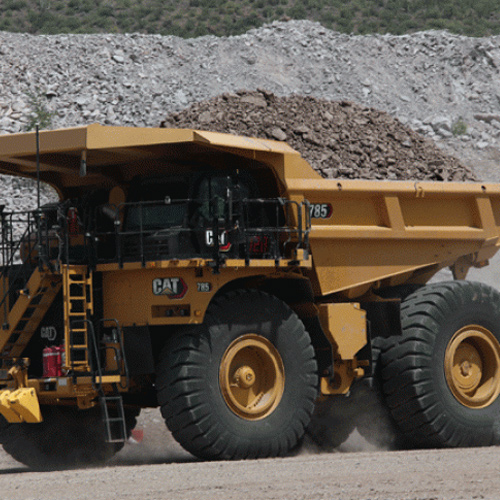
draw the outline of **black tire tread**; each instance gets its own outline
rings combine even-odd
[[[100,408],[80,411],[72,407],[41,407],[44,420],[41,424],[9,424],[2,418],[2,426],[0,434],[0,441],[5,451],[18,461],[35,470],[44,470],[63,469],[104,463],[123,447],[123,443],[107,443]],[[125,409],[127,436],[136,425],[139,410],[131,409]]]
[[[430,366],[435,340],[439,332],[439,326],[450,313],[463,307],[474,297],[485,303],[500,305],[500,294],[493,289],[480,283],[455,281],[455,282],[431,284],[415,292],[402,303],[401,312],[403,335],[400,341],[385,352],[382,356],[382,375],[385,398],[394,419],[403,433],[408,445],[422,447],[443,447],[492,445],[495,441],[494,433],[490,431],[478,432],[473,436],[468,428],[457,419],[453,420],[446,416],[446,409],[435,390]]]
[[[157,370],[158,388],[158,399],[165,422],[175,438],[183,447],[196,456],[206,459],[234,459],[279,456],[285,455],[296,446],[303,435],[314,407],[317,391],[317,370],[314,351],[309,336],[297,316],[283,303],[274,297],[256,290],[235,290],[213,300],[206,314],[204,325],[216,325],[225,315],[228,304],[245,303],[266,305],[274,314],[285,313],[294,318],[295,326],[293,332],[287,332],[299,352],[306,385],[303,407],[298,411],[292,428],[288,429],[286,433],[263,445],[245,441],[239,436],[232,435],[222,426],[212,420],[201,384],[202,381],[191,375],[198,368],[203,371],[201,367],[206,361],[200,350],[200,346],[209,349],[210,338],[204,334],[208,330],[198,326],[182,328],[164,347]],[[188,374],[179,375],[183,371]]]

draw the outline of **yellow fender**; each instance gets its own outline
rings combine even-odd
[[[23,422],[32,423],[41,423],[42,417],[39,403],[36,392],[34,388],[21,388],[14,391],[6,390],[0,392],[0,414],[10,423],[19,423]]]

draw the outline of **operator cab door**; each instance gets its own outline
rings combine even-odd
[[[257,186],[254,179],[247,173],[233,172],[219,173],[207,173],[199,175],[194,182],[191,224],[197,235],[197,240],[201,254],[211,257],[217,255],[218,257],[247,258],[250,250],[257,248],[263,254],[266,249],[262,242],[265,235],[261,235],[269,225],[269,218],[263,200],[259,199]],[[255,245],[256,238],[260,241],[259,245]]]
[[[189,258],[195,256],[195,250],[191,240],[191,236],[188,221],[188,181],[184,178],[151,178],[139,180],[131,192],[126,205],[122,236],[124,241],[123,248],[126,260],[159,260]]]

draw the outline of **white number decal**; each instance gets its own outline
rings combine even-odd
[[[323,203],[319,204],[310,204],[310,217],[318,219],[326,219],[332,217],[332,208],[331,204],[327,203]]]

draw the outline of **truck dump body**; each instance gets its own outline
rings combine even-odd
[[[60,201],[20,212],[1,210],[1,236],[0,425],[0,443],[17,459],[30,465],[84,463],[110,456],[127,440],[140,407],[159,406],[175,438],[190,452],[202,458],[221,459],[284,455],[307,433],[322,447],[335,447],[356,427],[371,440],[371,420],[352,417],[353,407],[374,412],[365,396],[384,403],[376,421],[386,422],[405,446],[460,446],[497,443],[494,428],[500,390],[500,297],[495,290],[462,281],[471,266],[484,266],[500,245],[500,187],[488,184],[324,180],[286,143],[193,130],[89,126],[0,137],[0,173],[39,179],[55,187]],[[46,448],[46,431],[69,423],[92,431],[92,439],[76,441],[62,435],[56,448]],[[449,266],[456,281],[440,285],[424,285],[435,273]],[[450,432],[435,427],[442,418],[448,419]],[[479,422],[486,422],[481,431],[474,430]]]
[[[497,251],[500,232],[500,189],[497,185],[456,183],[355,181],[323,179],[292,149],[284,143],[191,130],[137,129],[92,125],[87,127],[41,133],[40,138],[41,158],[40,179],[54,186],[62,197],[76,196],[96,186],[111,188],[133,178],[139,171],[143,176],[168,173],[168,162],[200,160],[213,167],[236,162],[247,162],[269,167],[277,180],[281,196],[300,202],[307,199],[311,205],[311,223],[310,243],[313,251],[315,272],[312,276],[315,292],[321,296],[341,292],[353,297],[361,295],[371,286],[392,285],[405,282],[423,283],[441,268],[452,265],[459,276],[465,276],[466,268],[486,262]],[[31,133],[1,137],[0,173],[36,178],[36,137]]]
[[[350,297],[362,296],[371,286],[384,287],[407,283],[424,283],[441,268],[451,266],[458,277],[464,277],[469,266],[485,264],[498,250],[500,230],[500,186],[489,184],[353,181],[320,180],[289,181],[288,189],[291,196],[304,196],[314,207],[326,205],[326,217],[312,217],[310,240],[318,286],[317,293],[323,295],[341,292]]]

